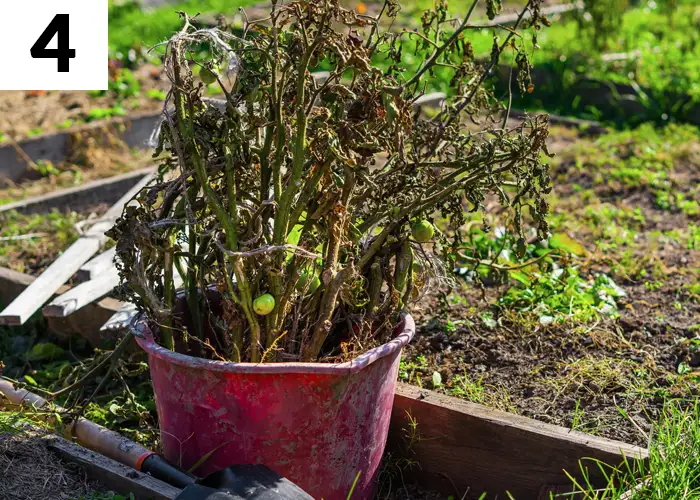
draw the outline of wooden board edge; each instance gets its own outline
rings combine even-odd
[[[519,500],[538,499],[543,491],[572,491],[572,483],[569,474],[581,482],[584,472],[595,487],[604,488],[608,482],[599,463],[617,467],[625,461],[647,460],[647,450],[626,443],[606,439],[489,408],[435,392],[404,384],[398,384],[393,407],[387,449],[389,458],[387,467],[400,468],[393,473],[410,478],[423,488],[460,498],[475,499],[486,493],[485,499],[512,498]]]
[[[26,214],[46,213],[53,209],[63,210],[69,208],[73,211],[77,211],[91,204],[102,202],[112,204],[145,176],[154,172],[156,167],[149,167],[107,178],[95,180],[82,185],[51,192],[0,206],[0,213],[13,210]]]
[[[132,493],[137,500],[173,500],[180,494],[181,490],[155,478],[119,463],[109,458],[68,441],[58,436],[47,436],[48,448],[58,454],[63,460],[80,466],[89,477],[97,481],[102,485],[120,494],[125,495]]]
[[[539,436],[556,439],[588,448],[606,453],[616,454],[644,459],[648,458],[648,450],[624,442],[609,439],[547,423],[519,415],[490,408],[485,406],[404,383],[398,383],[395,397],[410,400],[412,404],[441,406],[448,409],[458,415],[469,415],[490,423],[495,429],[502,428],[513,428]]]

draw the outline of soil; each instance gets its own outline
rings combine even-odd
[[[150,65],[145,65],[134,70],[134,74],[140,85],[140,93],[136,96],[123,98],[113,91],[109,91],[103,96],[92,96],[88,91],[0,91],[0,143],[3,135],[19,140],[31,135],[51,132],[90,120],[89,112],[97,108],[110,108],[120,103],[126,112],[137,111],[158,111],[163,105],[161,100],[149,97],[147,91],[152,89],[166,91],[169,87],[169,83],[160,68]]]
[[[643,153],[634,148],[647,144],[645,137],[621,137],[620,142],[577,137],[570,132],[554,129],[550,144],[560,155],[553,168],[552,219],[587,250],[586,256],[574,262],[583,276],[611,275],[627,294],[618,300],[619,318],[600,317],[588,322],[568,320],[560,324],[543,325],[532,314],[502,307],[498,302],[510,285],[480,287],[463,283],[446,304],[437,296],[428,297],[414,314],[419,328],[414,342],[406,348],[402,376],[405,381],[542,421],[639,445],[647,445],[651,427],[665,401],[672,398],[694,399],[700,391],[700,354],[697,341],[700,328],[700,299],[698,285],[700,258],[697,231],[699,217],[696,203],[686,210],[659,208],[658,191],[647,180],[654,172],[646,169],[639,185],[615,181],[615,168],[631,166]],[[700,180],[700,144],[695,139],[676,146],[650,144],[667,163],[668,180],[674,193],[697,203]],[[606,209],[634,215],[633,219],[603,218]],[[493,322],[484,321],[485,311],[493,312]]]

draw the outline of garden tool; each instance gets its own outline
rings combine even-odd
[[[170,463],[159,454],[149,450],[117,433],[84,418],[79,418],[65,425],[65,430],[74,436],[81,445],[116,461],[152,476],[182,490],[175,500],[240,500],[245,499],[268,500],[312,500],[312,497],[295,484],[262,464],[253,464],[233,465],[213,473],[204,478],[200,478]],[[0,392],[13,404],[39,408],[48,404],[44,398],[26,390],[14,387],[10,381],[0,378]],[[62,412],[62,408],[53,406],[54,414]]]

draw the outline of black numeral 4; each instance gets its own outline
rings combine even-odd
[[[69,72],[69,60],[76,57],[76,51],[69,48],[69,14],[57,14],[50,23],[32,47],[31,52],[32,58],[55,58],[58,62],[58,72]],[[46,48],[56,34],[57,38],[57,49],[50,49]]]

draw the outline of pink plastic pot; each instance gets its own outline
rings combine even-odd
[[[232,464],[263,463],[294,482],[316,498],[346,499],[359,472],[352,499],[372,498],[387,436],[402,348],[414,336],[415,326],[411,315],[405,315],[393,340],[364,354],[349,362],[338,364],[308,363],[278,363],[262,364],[218,362],[175,353],[156,344],[148,327],[142,321],[137,328],[137,341],[148,354],[165,458],[188,469],[207,457],[194,472],[202,476]]]

